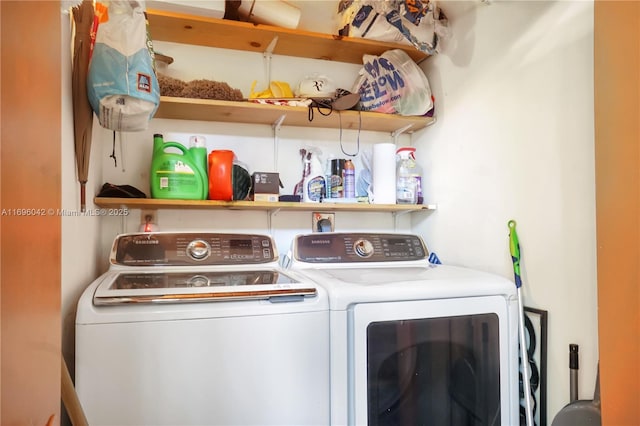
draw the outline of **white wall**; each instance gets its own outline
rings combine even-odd
[[[103,159],[107,159],[104,166],[104,181],[120,184],[132,184],[149,194],[149,170],[152,152],[152,135],[157,132],[165,134],[165,140],[185,139],[192,134],[204,135],[208,142],[208,149],[232,149],[241,161],[248,165],[250,172],[278,170],[284,186],[280,194],[292,194],[294,185],[301,179],[302,167],[299,151],[302,147],[313,146],[322,151],[323,155],[332,154],[337,158],[346,158],[340,151],[336,130],[313,130],[284,126],[280,132],[278,146],[277,167],[274,168],[274,144],[272,127],[265,125],[241,125],[160,119],[153,119],[147,131],[124,136],[123,153],[117,152],[118,166],[124,158],[125,170],[115,168],[112,160],[108,159],[111,149],[111,132],[100,132]],[[172,210],[164,209],[157,212],[161,230],[186,229],[229,230],[270,233],[273,237],[281,254],[286,254],[294,234],[311,232],[312,212],[275,212],[269,219],[269,213],[257,211],[191,210]],[[393,230],[396,223],[391,213],[371,213],[355,215],[347,212],[337,212],[336,217],[336,230]],[[136,231],[140,223],[140,210],[133,210],[130,215],[122,218],[103,218],[103,240],[112,240],[117,233]],[[391,135],[371,132],[361,132],[360,150],[370,149],[372,142],[391,142]],[[355,152],[357,148],[357,132],[344,131],[343,136],[343,146],[347,152]],[[399,229],[409,230],[410,220],[408,216],[400,216],[397,223]],[[103,256],[107,259],[109,246],[104,246]],[[356,168],[360,167],[360,157],[355,160]],[[270,219],[272,225],[271,230],[267,227]]]
[[[104,259],[100,257],[102,243],[100,239],[100,217],[80,214],[80,186],[77,180],[77,171],[75,157],[71,89],[71,70],[69,8],[71,2],[62,2],[61,15],[62,41],[62,56],[61,61],[62,73],[62,101],[61,110],[62,114],[61,181],[62,192],[61,207],[62,236],[61,295],[62,344],[63,354],[72,375],[74,371],[75,353],[75,310],[77,301],[85,287],[100,273],[100,265]],[[93,146],[89,170],[89,179],[86,189],[87,210],[95,208],[93,204],[94,193],[100,183],[102,166],[100,156],[96,153],[97,149]]]
[[[522,251],[525,305],[549,311],[549,421],[568,400],[568,343],[579,343],[581,355],[580,398],[591,398],[597,361],[593,128],[593,59],[592,54],[593,8],[592,2],[465,2],[452,1],[440,3],[451,19],[451,37],[444,45],[445,52],[422,63],[436,96],[438,122],[412,137],[402,136],[399,144],[413,144],[425,172],[426,202],[438,204],[437,212],[400,216],[397,229],[418,232],[445,263],[468,266],[513,277],[508,248],[507,220],[517,219]],[[158,132],[184,137],[190,134],[205,134],[211,148],[232,148],[251,170],[280,171],[285,188],[281,193],[290,193],[302,170],[298,148],[311,145],[341,157],[337,130],[282,127],[277,159],[275,155],[272,127],[155,119],[146,132],[122,134],[122,150],[117,143],[118,168],[109,157],[112,149],[112,132],[95,127],[88,197],[89,201],[104,182],[132,184],[148,193],[148,177],[153,133]],[[106,268],[109,246],[116,233],[137,230],[141,213],[135,209],[126,217],[63,218],[63,313],[65,354],[72,354],[72,321],[78,296],[85,286]],[[156,42],[155,49],[176,59],[169,69],[172,76],[183,79],[204,78],[226,82],[247,94],[252,81],[257,79],[260,90],[266,82],[263,55]],[[161,210],[157,213],[161,229],[196,229],[268,232],[268,212],[189,210]],[[340,87],[350,88],[360,66],[273,56],[272,79],[294,83],[312,71],[330,75]],[[279,212],[271,216],[272,233],[282,255],[286,251],[293,234],[310,231],[311,213]],[[69,116],[63,119],[63,206],[74,209],[78,206]],[[337,213],[337,230],[393,230],[395,222],[389,213]],[[332,33],[331,19],[317,20],[306,17],[330,16],[336,3],[327,1],[295,1],[303,10],[301,28]],[[389,134],[363,132],[360,137],[362,151],[375,142],[391,141]],[[343,132],[344,149],[351,153],[356,147],[357,131]]]
[[[104,173],[102,180],[117,184],[131,184],[149,194],[149,171],[152,154],[153,133],[163,133],[165,141],[174,140],[188,145],[189,135],[203,135],[207,138],[207,149],[232,149],[238,158],[249,167],[249,171],[278,171],[284,187],[280,194],[290,194],[302,175],[301,148],[314,147],[320,151],[323,166],[328,155],[338,158],[353,158],[357,170],[362,170],[361,153],[371,149],[372,143],[393,141],[391,134],[365,131],[346,130],[342,131],[342,149],[348,154],[360,153],[354,158],[342,153],[338,129],[316,129],[287,126],[286,118],[275,142],[273,128],[269,125],[234,124],[163,119],[153,119],[147,131],[123,134],[121,143],[117,138],[116,146],[117,168],[109,157],[112,152],[112,131],[98,131],[94,137],[102,148]],[[248,97],[252,83],[256,80],[256,91],[266,88],[267,63],[262,54],[161,42],[154,42],[154,49],[175,59],[166,72],[169,76],[186,81],[202,78],[225,82]],[[268,230],[269,214],[265,212],[234,211],[160,210],[158,214],[161,230],[184,229],[235,230],[239,231],[271,233],[281,254],[286,254],[294,234],[311,232],[311,213],[277,212],[271,216],[272,229]],[[361,67],[357,65],[274,55],[271,60],[271,79],[289,82],[292,88],[306,76],[315,73],[329,76],[336,86],[350,90]],[[402,217],[396,222],[391,213],[374,213],[363,215],[336,213],[336,230],[378,230],[409,229],[410,217]],[[140,210],[135,210],[127,218],[107,218],[103,231],[103,240],[111,239],[119,232],[137,230],[140,223]],[[311,7],[311,11],[330,2],[304,2],[301,6]],[[409,135],[401,135],[398,139],[399,144],[410,144]],[[331,22],[325,21],[327,33],[331,31]],[[106,259],[109,249],[105,245],[103,253]]]
[[[452,1],[440,4],[452,18],[451,35],[442,54],[423,63],[436,97],[438,123],[424,131],[415,141],[426,175],[425,182],[429,199],[438,204],[438,210],[426,218],[414,217],[414,230],[422,234],[443,262],[483,269],[512,278],[513,272],[508,249],[508,220],[516,219],[521,248],[524,304],[549,311],[548,396],[548,420],[569,400],[568,344],[580,344],[580,398],[592,399],[598,357],[597,342],[593,84],[593,3],[586,1],[495,1],[490,4]]]

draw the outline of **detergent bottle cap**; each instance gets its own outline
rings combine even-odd
[[[190,146],[193,147],[202,148],[206,147],[206,137],[198,135],[195,135],[190,137]]]

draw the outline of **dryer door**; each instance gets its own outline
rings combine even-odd
[[[517,424],[518,395],[517,390],[517,328],[510,317],[508,303],[503,296],[437,300],[359,304],[353,309],[354,343],[352,363],[354,367],[354,422],[359,425],[508,425]]]

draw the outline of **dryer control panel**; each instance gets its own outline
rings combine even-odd
[[[273,241],[269,236],[254,234],[231,234],[204,232],[200,233],[192,232],[160,232],[156,233],[136,233],[119,235],[114,242],[110,258],[112,264],[131,266],[183,266],[206,265],[243,265],[269,263],[277,260],[277,254]]]
[[[428,252],[422,240],[419,236],[411,234],[369,233],[316,233],[297,236],[294,242],[294,255],[297,260],[309,263],[338,263],[410,261],[427,259]]]

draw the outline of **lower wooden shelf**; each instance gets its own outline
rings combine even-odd
[[[411,133],[422,129],[434,123],[435,118],[424,116],[406,116],[363,111],[334,111],[326,116],[319,113],[315,113],[311,122],[309,118],[308,108],[289,106],[267,105],[245,101],[241,102],[201,99],[181,98],[162,96],[155,118],[225,122],[272,125],[277,122],[283,117],[282,124],[286,126],[329,128],[370,131],[393,132],[401,130]]]
[[[200,209],[223,210],[252,210],[271,211],[275,210],[332,212],[341,211],[366,212],[395,212],[399,213],[435,210],[437,206],[432,204],[412,205],[384,204],[349,203],[313,203],[279,202],[230,201],[200,200],[143,199],[133,198],[115,198],[95,197],[94,202],[97,206],[105,208],[126,207],[134,209]]]

